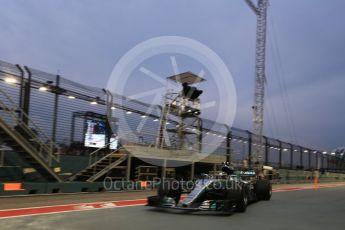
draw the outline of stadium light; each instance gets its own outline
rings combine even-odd
[[[17,79],[13,77],[6,77],[4,80],[6,83],[13,84],[17,83]]]
[[[91,99],[93,100],[89,103],[92,105],[97,105],[100,99],[99,97],[94,98],[96,99]]]
[[[44,91],[42,92],[48,91],[48,89],[47,85],[43,85],[39,87],[39,91]]]
[[[126,114],[132,114],[132,112],[131,111],[127,111]]]
[[[39,91],[43,91],[43,92],[47,91],[53,87],[53,90],[55,86],[52,86],[53,82],[54,81],[45,81],[47,82],[43,84],[39,87]]]
[[[71,99],[75,99],[75,96],[69,95],[68,98]]]

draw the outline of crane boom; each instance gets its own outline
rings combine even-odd
[[[254,12],[257,17],[256,46],[255,76],[254,101],[254,105],[252,106],[253,112],[253,136],[252,140],[253,148],[253,152],[249,159],[249,163],[250,165],[254,163],[258,164],[262,164],[263,154],[264,152],[262,147],[263,145],[263,133],[264,111],[265,84],[266,79],[265,75],[266,43],[267,17],[268,0],[258,0],[257,6],[250,0],[244,0]]]

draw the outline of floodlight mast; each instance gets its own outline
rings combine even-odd
[[[258,0],[257,5],[256,5],[250,0],[244,0],[253,11],[257,17],[256,48],[255,75],[254,101],[254,105],[252,106],[253,112],[253,136],[252,140],[253,148],[253,152],[251,156],[249,156],[249,165],[252,167],[253,163],[257,166],[262,166],[264,151],[263,144],[264,105],[265,87],[265,83],[266,79],[265,75],[266,43],[267,19],[267,14],[268,0]]]

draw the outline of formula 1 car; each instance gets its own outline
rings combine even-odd
[[[148,197],[147,206],[168,209],[190,211],[210,211],[214,213],[225,214],[230,214],[235,211],[240,212],[245,212],[248,204],[258,200],[270,200],[272,193],[272,186],[269,180],[260,178],[254,171],[235,171],[230,167],[225,164],[222,168],[222,173],[217,176],[213,176],[203,175],[203,178],[196,181],[192,190],[185,199],[181,199],[182,187],[181,182],[175,181],[163,181],[158,188],[158,194],[155,196]]]

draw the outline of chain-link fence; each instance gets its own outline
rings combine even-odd
[[[106,125],[104,131],[108,137],[112,136],[107,123],[107,95],[105,90],[88,86],[72,81],[60,76],[43,72],[35,69],[12,64],[0,61],[0,87],[26,112],[42,131],[60,146],[60,154],[87,155],[96,149],[85,147],[85,136],[88,119],[98,121]],[[119,95],[114,94],[111,108],[113,116],[117,118],[116,126],[121,131],[120,135],[122,144],[134,144],[152,146],[156,144],[159,127],[159,120],[162,110],[159,105],[151,105]],[[344,155],[327,153],[309,148],[299,146],[269,137],[264,137],[264,145],[260,147],[265,149],[263,159],[265,163],[281,168],[315,169],[322,168],[335,171],[344,169]],[[200,144],[203,151],[212,150],[211,154],[225,155],[235,163],[247,164],[250,158],[253,147],[251,132],[215,122],[207,119],[202,119],[202,130],[198,131],[202,133],[202,141],[195,138],[188,138],[191,146]],[[173,130],[179,124],[173,119],[167,122],[167,129]],[[169,133],[172,147],[177,141],[177,136]],[[189,128],[191,133],[198,132],[192,124]],[[208,148],[215,143],[217,148]],[[3,114],[0,107],[1,118],[5,118]]]

